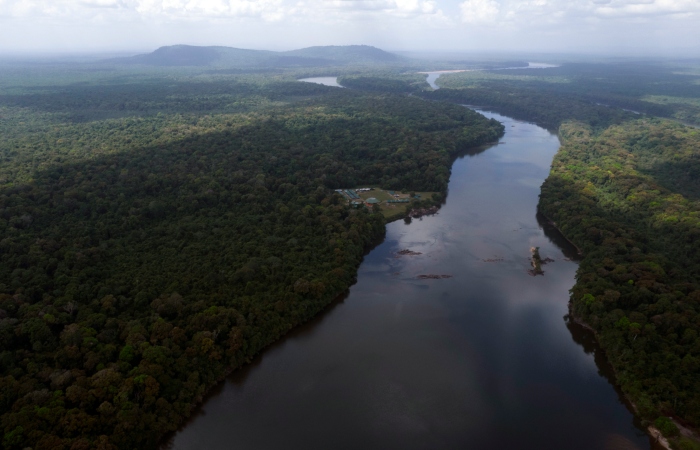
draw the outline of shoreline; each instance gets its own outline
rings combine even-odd
[[[620,393],[636,418],[642,421],[644,426],[644,420],[639,415],[637,406],[631,398],[622,389],[617,381],[618,373],[615,367],[608,361],[607,353],[600,343],[599,336],[596,330],[573,312],[573,303],[570,298],[568,305],[569,316],[574,323],[592,334],[599,349],[604,353],[606,362],[615,377],[615,387]],[[667,450],[674,450],[666,437],[664,437],[660,430],[652,424],[648,424],[645,428],[646,433],[652,441],[652,449],[656,443],[658,447]],[[692,434],[692,432],[681,425],[671,417],[672,422],[681,429],[681,435],[685,435],[683,431]]]
[[[243,371],[252,366],[255,361],[263,357],[266,352],[273,347],[284,343],[286,339],[293,337],[295,332],[301,332],[307,326],[313,326],[313,321],[318,321],[323,319],[324,314],[330,312],[336,304],[341,303],[348,295],[351,286],[356,283],[356,276],[352,284],[339,294],[333,296],[321,309],[306,320],[293,326],[281,335],[266,344],[256,353],[251,357],[245,359],[236,365],[229,366],[225,369],[224,374],[211,384],[199,398],[190,405],[191,409],[188,416],[184,417],[175,429],[162,435],[158,440],[155,449],[160,450],[169,450],[173,447],[171,440],[181,431],[187,427],[201,412],[203,407],[207,400],[218,394],[218,389],[223,388],[228,378],[236,372]],[[364,257],[385,240],[385,235],[379,239],[372,242],[366,250],[360,263],[361,266]]]
[[[267,343],[253,356],[245,359],[238,364],[226,368],[223,375],[205,389],[205,392],[192,403],[190,412],[178,426],[175,430],[166,433],[160,437],[155,448],[159,450],[167,450],[171,448],[171,440],[193,420],[206,402],[211,397],[217,395],[217,389],[222,387],[226,381],[233,373],[244,370],[252,365],[255,360],[262,357],[270,348],[283,343],[287,339],[293,336],[293,332],[301,330],[315,321],[322,320],[325,313],[330,312],[332,306],[344,300],[347,296],[351,287],[357,282],[357,275],[365,257],[374,249],[386,240],[386,225],[410,217],[410,211],[405,211],[400,214],[385,217],[384,232],[381,237],[371,242],[366,248],[362,259],[356,268],[352,283],[345,288],[342,292],[334,296],[314,314],[306,320],[294,325],[281,335]],[[447,192],[439,192],[444,198],[440,201],[429,201],[430,207],[437,208],[436,214],[445,202],[447,197]],[[450,164],[450,178],[452,166],[457,158],[453,158]],[[489,145],[489,143],[479,145]]]
[[[557,226],[558,225],[542,212],[538,204],[538,212],[547,222],[550,225],[558,231],[564,239],[576,249],[578,256],[583,256],[583,251],[574,243],[566,236],[566,234]]]
[[[619,391],[634,416],[637,420],[644,421],[640,416],[636,405],[622,389],[619,383],[619,377],[616,369],[610,362],[607,356],[607,353],[600,343],[598,334],[594,328],[573,313],[572,307],[573,305],[570,297],[568,304],[569,314],[573,322],[592,333],[597,346],[603,351],[606,363],[610,368],[614,376],[614,388]],[[652,424],[646,424],[642,422],[644,430],[650,439],[652,450],[674,450],[667,438],[662,435],[661,431]],[[558,231],[561,236],[567,242],[577,251],[577,256],[582,258],[584,254],[580,247],[570,240],[566,234],[557,226],[557,224],[544,214],[541,210],[538,201],[537,212],[544,218],[548,224]],[[681,431],[681,435],[692,439],[699,440],[697,435],[691,430],[684,427],[672,418],[670,418],[679,429]],[[562,146],[559,134],[555,132],[560,142],[558,153]],[[493,108],[494,112],[501,114],[496,110],[499,108]]]
[[[286,332],[263,347],[254,357],[226,370],[226,375],[207,389],[206,393],[198,400],[198,404],[193,407],[190,415],[176,430],[164,436],[160,442],[159,449],[171,448],[169,440],[185,427],[189,421],[195,418],[197,414],[197,408],[201,408],[207,398],[211,395],[216,395],[217,386],[221,386],[223,381],[234,372],[244,370],[257,358],[264,354],[271,347],[281,343],[291,336],[294,331],[316,320],[322,319],[324,314],[339,299],[346,293],[342,293],[325,304],[320,310],[307,320],[294,326]],[[672,450],[666,439],[660,436],[660,432],[653,426],[649,426],[646,431],[649,437],[656,440],[665,450]],[[597,334],[594,329],[571,313],[571,301],[569,301],[569,311],[573,320],[584,328],[593,332],[597,345],[604,351],[600,345]],[[623,396],[628,401],[634,415],[638,417],[636,407],[622,391],[617,383],[617,372],[613,369],[615,376],[615,385]],[[577,251],[581,256],[582,250],[568,239],[550,219],[543,215],[547,220]],[[375,242],[369,245],[365,252],[365,256],[379,244],[386,240],[386,234]],[[385,226],[408,216],[408,211],[394,217],[389,220],[385,220]],[[446,195],[443,201],[434,203],[439,208],[446,202]],[[605,361],[609,364],[606,354]],[[651,448],[657,448],[653,443]],[[454,164],[454,160],[449,168]]]
[[[623,391],[621,386],[618,381],[619,377],[617,369],[612,364],[607,357],[607,353],[601,344],[598,332],[591,325],[586,322],[573,311],[573,300],[570,298],[568,302],[568,315],[574,323],[592,334],[599,349],[604,353],[606,362],[614,375],[615,387],[620,393],[636,418],[641,421],[645,427],[645,431],[652,441],[652,448],[656,446],[665,450],[673,450],[671,443],[653,423],[645,424],[646,420],[639,415],[638,409],[635,403],[629,395]],[[678,428],[681,436],[698,441],[700,440],[696,433],[681,424],[670,416],[669,418]],[[547,216],[540,212],[550,225],[554,227],[579,253],[582,257],[582,252]]]

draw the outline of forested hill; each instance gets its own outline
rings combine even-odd
[[[405,59],[395,54],[390,53],[372,46],[362,45],[350,45],[348,46],[320,46],[310,47],[298,50],[283,52],[284,56],[296,56],[308,58],[316,58],[331,61],[345,63],[381,63],[385,64],[399,62]]]
[[[4,157],[0,170],[0,420],[3,449],[154,449],[162,435],[177,428],[215,383],[295,326],[314,316],[351,285],[364,252],[384,235],[384,216],[373,210],[351,208],[333,189],[373,183],[388,188],[445,193],[453,155],[464,148],[498,139],[504,126],[462,107],[398,95],[372,94],[311,84],[248,78],[246,82],[178,83],[175,91],[152,90],[157,84],[167,87],[171,80],[151,80],[142,87],[92,84],[81,96],[56,88],[0,97],[0,153]],[[109,120],[90,112],[114,113]],[[152,113],[142,117],[133,113],[145,109]]]
[[[137,64],[157,66],[209,66],[223,68],[270,68],[334,66],[352,64],[390,64],[400,62],[403,58],[374,47],[361,45],[339,46],[319,46],[284,52],[245,49],[217,46],[201,47],[203,46],[175,45],[162,47],[150,53],[130,57],[110,59],[104,62],[116,64]]]
[[[487,74],[478,81],[472,75],[448,77],[443,84],[451,87],[423,94],[430,98],[485,106],[542,124],[558,132],[562,145],[553,162],[551,172],[542,187],[539,208],[583,253],[571,299],[572,319],[583,322],[596,331],[598,340],[615,370],[617,381],[644,423],[654,425],[672,440],[675,449],[698,450],[700,444],[679,434],[678,425],[698,430],[700,424],[700,260],[700,131],[668,120],[644,116],[591,101],[575,92],[582,88],[575,86],[540,88],[529,77],[496,79]],[[644,85],[628,86],[628,91],[644,91]]]

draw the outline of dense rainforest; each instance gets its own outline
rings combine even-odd
[[[670,118],[692,124],[700,125],[700,70],[697,64],[687,60],[683,61],[651,61],[628,62],[611,61],[605,62],[569,62],[560,66],[537,69],[522,69],[461,72],[441,77],[439,81],[440,86],[451,89],[476,88],[480,90],[493,90],[503,95],[534,96],[566,98],[566,102],[574,106],[582,103],[632,112]],[[567,113],[552,115],[561,118],[572,118]],[[526,106],[521,102],[511,102],[511,106]],[[531,110],[533,105],[527,105]]]
[[[384,218],[374,210],[350,208],[333,189],[371,183],[390,189],[445,192],[453,156],[468,147],[495,140],[503,134],[503,125],[459,106],[400,95],[372,93],[285,81],[273,76],[161,76],[154,72],[131,77],[102,75],[91,82],[72,83],[66,74],[56,77],[67,82],[54,85],[40,76],[36,85],[0,83],[0,371],[0,423],[4,449],[112,449],[154,448],[162,437],[183,422],[211,386],[295,326],[307,320],[348,289],[365,251],[384,236]]]
[[[432,92],[413,62],[368,47],[314,48],[282,53],[178,46],[121,61],[109,60],[75,69],[64,65],[0,64],[0,421],[3,449],[155,448],[161,437],[181,424],[212,385],[292,328],[312,317],[348,288],[365,251],[384,235],[384,219],[376,210],[352,209],[332,189],[373,184],[389,189],[445,192],[452,158],[463,149],[499,138],[504,127],[453,103],[479,105],[556,130],[563,145],[542,188],[540,210],[584,252],[571,299],[571,317],[593,328],[614,369],[619,383],[642,419],[662,430],[680,450],[700,449],[676,427],[700,428],[700,267],[698,241],[700,233],[700,131],[655,116],[700,124],[700,71],[675,64],[570,64],[538,70],[485,70],[443,75],[438,82],[443,88]],[[421,62],[433,68],[505,68],[525,63]],[[347,90],[296,82],[297,77],[337,74]]]
[[[677,123],[602,105],[576,92],[586,86],[539,89],[536,84],[556,84],[558,80],[536,81],[509,76],[497,79],[489,75],[456,74],[445,77],[441,85],[450,87],[422,94],[428,98],[485,106],[527,120],[531,120],[558,131],[562,146],[553,162],[551,172],[542,187],[539,208],[583,252],[576,283],[571,292],[571,317],[593,329],[614,370],[621,389],[633,403],[639,416],[648,424],[653,424],[668,437],[676,449],[699,449],[700,445],[690,435],[700,427],[700,177],[700,130]],[[645,87],[631,82],[627,89],[636,93]],[[696,92],[696,87],[688,86],[686,92]],[[624,99],[628,104],[634,101],[632,97]],[[553,71],[558,77],[564,69]]]

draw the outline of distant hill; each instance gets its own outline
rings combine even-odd
[[[115,58],[103,61],[108,63],[131,64],[138,64],[154,66],[204,66],[248,69],[253,68],[296,67],[311,67],[352,64],[389,64],[401,61],[402,57],[371,46],[360,45],[340,46],[319,46],[284,52],[242,49],[230,47],[216,46],[201,46],[175,45],[161,47],[151,53],[122,58]]]
[[[348,46],[317,46],[285,52],[286,55],[291,55],[303,57],[310,57],[329,60],[336,62],[351,63],[361,63],[365,62],[378,63],[392,63],[401,61],[403,58],[399,56],[385,51],[372,46],[362,45],[352,45]]]

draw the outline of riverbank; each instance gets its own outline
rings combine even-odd
[[[592,172],[611,170],[633,155],[643,162],[643,149],[625,147],[620,125],[615,130],[615,138],[607,140],[605,130],[593,135],[588,128],[575,124],[565,124],[561,133],[562,147],[554,160],[551,173],[543,186],[539,208],[541,213],[564,223],[571,234],[564,237],[571,242],[574,235],[579,245],[585,246],[586,252],[570,299],[570,315],[576,322],[594,332],[595,340],[604,351],[612,369],[613,377],[636,416],[647,426],[646,431],[652,439],[664,448],[680,443],[676,435],[680,429],[683,439],[699,442],[693,430],[682,426],[682,420],[693,422],[693,409],[682,404],[690,401],[696,393],[683,380],[683,369],[666,366],[663,373],[645,368],[661,358],[682,360],[692,350],[682,348],[675,340],[665,344],[664,328],[675,329],[674,320],[663,324],[657,320],[663,310],[653,308],[653,316],[647,308],[648,304],[657,304],[665,293],[683,285],[690,295],[695,289],[691,286],[695,281],[692,275],[685,276],[674,255],[683,255],[685,250],[675,251],[664,243],[691,238],[683,236],[671,237],[684,230],[653,227],[645,216],[644,207],[630,201],[634,197],[621,196],[617,180],[624,180],[624,185],[643,183],[662,183],[638,172],[632,163],[614,174],[612,182],[603,182]],[[674,395],[663,394],[654,386],[675,387]],[[593,148],[604,144],[608,150],[591,158]],[[568,170],[582,163],[593,170],[584,171]],[[670,195],[665,193],[638,191],[635,195]],[[634,253],[623,252],[617,244],[624,242]],[[645,360],[644,364],[630,362],[630,355]],[[627,126],[636,130],[646,125],[646,121]],[[601,205],[616,205],[613,211],[603,210]],[[670,444],[659,437],[660,429],[664,431]],[[676,300],[681,304],[688,304],[681,293]],[[635,216],[618,212],[636,209]],[[664,236],[662,245],[657,245],[660,236]],[[656,271],[653,276],[648,269],[653,267]],[[694,208],[689,202],[683,207]],[[647,295],[643,302],[639,294]],[[641,136],[649,131],[643,129]],[[621,279],[616,274],[625,274]]]
[[[511,111],[526,120],[538,120],[558,130],[562,145],[553,163],[550,175],[543,185],[539,210],[568,230],[565,240],[578,242],[579,250],[586,249],[583,261],[584,273],[580,273],[572,290],[575,304],[587,318],[605,324],[607,342],[599,339],[601,347],[608,349],[608,361],[617,367],[628,369],[624,378],[615,376],[615,385],[626,383],[626,391],[643,400],[644,407],[639,417],[651,421],[667,416],[676,416],[691,423],[698,423],[697,392],[685,380],[680,361],[688,354],[694,355],[690,342],[680,344],[665,337],[682,324],[671,306],[646,310],[668,292],[679,292],[677,300],[686,307],[693,318],[698,312],[694,299],[700,289],[697,273],[693,268],[697,262],[679,242],[692,242],[698,220],[685,218],[698,208],[691,179],[677,180],[667,172],[649,173],[646,169],[652,160],[656,167],[662,167],[657,158],[663,158],[669,166],[684,156],[683,146],[673,142],[681,140],[687,148],[697,148],[697,136],[692,130],[674,126],[666,121],[635,118],[623,111],[565,100],[557,103],[545,94],[526,90],[509,95],[476,89],[439,90],[441,99],[464,102],[483,97],[485,104],[496,104],[495,109]],[[659,221],[653,206],[673,195],[676,200],[673,224]],[[652,146],[624,145],[651,135],[664,136]],[[657,366],[656,361],[670,358],[679,362],[674,365]],[[629,186],[639,186],[633,196],[622,195]],[[674,319],[657,324],[661,312]],[[630,362],[630,355],[639,355],[645,362]],[[672,390],[665,388],[670,380],[674,380]],[[663,375],[651,368],[663,367]],[[643,195],[646,203],[637,202]],[[687,165],[693,166],[693,160],[688,159]],[[600,151],[604,142],[606,151]],[[660,190],[647,187],[660,186]]]
[[[576,249],[578,255],[583,257],[583,251],[562,232],[559,228],[555,222],[550,219],[538,208],[538,212],[547,222],[550,225],[554,228],[560,233],[562,238],[566,240],[572,247]]]
[[[603,448],[610,435],[621,436],[639,449],[649,444],[630,423],[631,414],[619,402],[610,384],[598,375],[598,367],[570,337],[565,321],[567,291],[574,282],[576,263],[567,261],[560,247],[542,230],[535,214],[539,189],[558,146],[557,138],[538,127],[491,114],[488,116],[507,123],[507,144],[465,153],[453,161],[447,197],[438,214],[408,223],[398,220],[386,225],[386,239],[365,257],[348,297],[303,334],[290,336],[266,351],[254,364],[232,375],[219,393],[202,406],[202,413],[174,438],[172,450],[184,450],[205,447],[216,450],[235,445],[240,448],[377,447],[422,450],[432,448],[438,439],[442,449],[457,449],[472,445],[486,450],[527,446],[541,447],[543,435],[549,447],[576,450]],[[532,246],[540,246],[544,255],[555,259],[545,277],[531,278],[525,273],[528,264],[523,255]],[[410,249],[412,257],[396,257],[404,249]],[[455,275],[435,280],[431,275]]]
[[[653,450],[673,450],[673,448],[668,440],[663,435],[661,431],[652,424],[650,424],[646,421],[642,421],[646,424],[646,431],[651,440]],[[571,320],[592,335],[601,351],[605,352],[600,342],[600,338],[596,330],[575,313],[573,309],[573,302],[570,300],[568,305],[569,311],[568,315]],[[632,398],[623,391],[619,383],[615,383],[630,410],[639,418],[639,410]],[[606,355],[606,361],[610,370],[614,375],[616,382],[619,376],[615,367],[610,364]],[[676,426],[683,428],[678,422],[673,421]],[[687,434],[692,434],[689,429]]]

